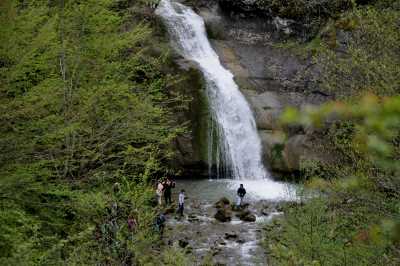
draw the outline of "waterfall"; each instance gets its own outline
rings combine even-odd
[[[212,119],[209,135],[209,165],[215,163],[219,169],[221,164],[224,168],[222,176],[237,179],[261,179],[270,177],[262,163],[262,148],[252,111],[233,78],[233,74],[222,66],[218,56],[211,46],[207,36],[203,19],[192,10],[184,5],[168,0],[161,0],[155,14],[161,17],[167,28],[175,48],[183,57],[196,63],[203,74],[206,83],[207,93]],[[213,147],[215,134],[217,137],[217,147]]]

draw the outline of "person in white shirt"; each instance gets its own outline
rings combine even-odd
[[[182,218],[184,209],[185,194],[185,190],[184,192],[183,188],[179,194],[178,201],[179,205],[178,212]]]

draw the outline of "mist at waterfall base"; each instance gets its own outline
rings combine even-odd
[[[230,179],[199,179],[193,178],[191,179],[181,179],[176,182],[176,186],[174,190],[176,193],[183,189],[185,190],[185,194],[189,201],[196,201],[205,204],[213,204],[223,197],[227,198],[232,202],[236,202],[236,193],[240,184],[243,184],[247,192],[244,199],[244,202],[249,203],[258,203],[259,201],[278,202],[287,202],[300,201],[301,197],[297,195],[297,187],[266,180],[242,180],[242,181]]]
[[[161,0],[155,14],[161,17],[166,26],[176,51],[186,59],[196,63],[205,80],[212,121],[209,130],[208,149],[209,165],[215,165],[217,169],[225,169],[221,178],[233,178],[228,180],[217,180],[208,182],[224,182],[229,187],[237,187],[240,183],[244,184],[249,193],[270,198],[288,198],[288,185],[286,184],[272,181],[262,162],[262,148],[253,114],[245,98],[240,91],[233,78],[233,74],[222,66],[218,56],[211,46],[207,37],[204,20],[191,9],[181,4],[167,0]]]

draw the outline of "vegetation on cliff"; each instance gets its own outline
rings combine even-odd
[[[87,264],[91,265],[154,264],[159,256],[157,250],[158,236],[152,228],[155,212],[152,193],[149,188],[152,179],[169,170],[168,162],[173,156],[171,141],[184,130],[174,113],[187,105],[183,97],[171,88],[177,85],[183,77],[173,74],[166,42],[160,41],[154,26],[149,1],[104,0],[88,1],[63,0],[59,1],[27,1],[5,0],[0,3],[0,142],[0,265],[34,265]],[[127,221],[129,214],[139,222],[135,230],[128,230]]]
[[[398,163],[400,151],[399,140],[400,111],[399,106],[399,72],[398,68],[400,56],[398,48],[400,37],[399,24],[400,10],[397,1],[374,1],[371,5],[360,6],[339,15],[336,20],[331,20],[315,39],[309,43],[292,45],[295,50],[313,54],[316,62],[322,66],[321,74],[322,78],[321,87],[336,97],[340,101],[301,113],[293,109],[287,110],[283,118],[285,123],[300,123],[318,128],[318,138],[324,139],[324,152],[334,155],[335,161],[328,163],[308,161],[303,162],[303,176],[306,187],[320,191],[321,195],[308,200],[301,204],[285,207],[285,215],[266,228],[268,231],[266,245],[272,265],[398,265],[400,261],[400,217],[399,206],[400,194],[399,167]]]

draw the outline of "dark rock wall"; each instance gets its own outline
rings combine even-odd
[[[273,13],[267,10],[261,9],[256,5],[256,1],[235,1],[221,0],[219,5],[214,1],[214,5],[207,5],[197,6],[197,11],[205,20],[212,43],[223,64],[234,73],[237,82],[253,110],[264,149],[264,160],[268,168],[273,171],[290,173],[299,171],[303,160],[318,160],[327,158],[317,149],[319,144],[311,130],[300,127],[282,128],[279,119],[285,108],[290,106],[302,109],[312,106],[319,105],[333,98],[319,87],[319,66],[313,63],[311,56],[299,56],[287,49],[279,48],[278,43],[287,38],[294,38],[301,41],[302,36],[298,36],[298,22],[277,17],[273,18]]]
[[[205,86],[203,82],[202,74],[190,63],[177,56],[175,60],[178,69],[176,71],[180,72],[183,79],[180,83],[180,88],[174,88],[180,91],[189,102],[189,104],[185,110],[176,114],[179,123],[187,127],[186,133],[177,136],[173,143],[173,147],[176,155],[171,162],[171,166],[176,169],[177,177],[183,177],[187,178],[194,177],[208,177],[207,152],[209,114],[209,110],[207,98],[205,92]]]

